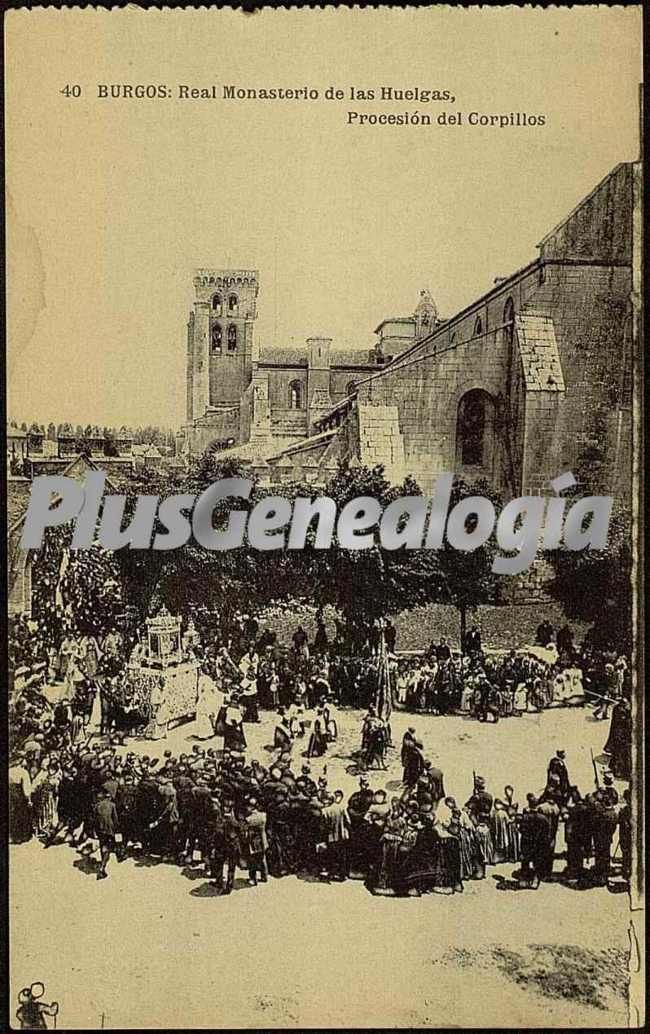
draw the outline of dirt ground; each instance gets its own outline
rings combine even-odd
[[[216,897],[201,868],[184,869],[139,858],[111,864],[109,880],[96,882],[96,865],[64,845],[45,850],[35,841],[11,847],[11,995],[14,1002],[20,989],[38,979],[46,984],[46,1000],[59,999],[58,1029],[197,1027],[214,1028],[486,1026],[604,1027],[628,1025],[625,996],[629,913],[627,896],[600,889],[579,892],[557,884],[542,885],[538,891],[498,891],[494,875],[509,875],[512,865],[490,869],[486,881],[467,883],[463,895],[397,899],[371,896],[359,881],[338,884],[288,877],[251,889],[241,871],[230,898]],[[471,789],[472,768],[484,776],[493,793],[512,783],[518,801],[543,786],[547,761],[558,746],[566,749],[570,777],[585,791],[593,782],[590,748],[599,757],[608,728],[593,720],[589,709],[555,710],[485,726],[459,717],[393,715],[393,733],[396,744],[408,725],[415,725],[433,762],[444,770],[446,791],[464,802]],[[351,791],[357,780],[349,755],[358,740],[359,713],[342,715],[340,740],[327,757],[311,764],[318,776],[326,763],[329,786]],[[188,751],[195,742],[191,723],[172,730],[166,742],[132,741],[130,748],[147,754]],[[250,756],[267,759],[273,719],[265,715],[262,725],[248,728]],[[398,755],[393,751],[388,772],[373,774],[372,785],[399,789]]]

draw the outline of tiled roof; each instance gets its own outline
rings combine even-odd
[[[293,365],[307,365],[307,350],[306,346],[291,346],[287,347],[266,347],[260,348],[259,355],[259,362],[278,366]]]
[[[260,347],[258,362],[265,365],[282,366],[308,366],[308,349],[306,345],[298,346]],[[377,365],[372,361],[369,349],[340,349],[332,348],[330,352],[330,367],[353,366],[373,367]]]
[[[338,433],[338,429],[334,429],[305,438],[284,448],[267,457],[268,461],[278,460],[282,457],[300,455],[311,450],[327,445],[332,438]]]
[[[516,316],[516,324],[519,349],[523,367],[527,391],[550,391],[565,392],[565,384],[553,321],[549,316],[532,313],[522,313]]]
[[[371,359],[369,349],[333,349],[330,354],[330,362],[331,366],[356,366],[373,367],[376,365]]]
[[[260,462],[265,464],[267,455],[279,453],[290,445],[296,443],[297,436],[270,436],[267,441],[252,440],[215,453],[215,458],[220,461],[230,457],[253,463]]]

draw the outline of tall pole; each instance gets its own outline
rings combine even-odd
[[[377,685],[375,697],[375,708],[379,717],[388,723],[392,712],[392,695],[391,676],[383,625],[380,631],[377,671]]]

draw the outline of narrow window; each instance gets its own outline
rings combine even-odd
[[[218,323],[214,323],[212,327],[211,336],[211,346],[212,354],[221,354],[222,350],[222,326]]]

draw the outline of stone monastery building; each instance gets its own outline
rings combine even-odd
[[[185,456],[209,450],[242,458],[265,483],[299,480],[324,485],[342,459],[370,466],[381,463],[392,482],[412,474],[426,493],[442,471],[453,471],[471,481],[484,476],[505,496],[551,491],[547,482],[560,473],[571,469],[588,488],[630,497],[634,358],[640,337],[641,163],[621,163],[537,245],[538,256],[508,277],[501,278],[462,311],[442,321],[428,291],[423,291],[413,316],[384,319],[377,328],[377,344],[368,351],[338,351],[326,337],[311,337],[302,348],[257,348],[253,339],[260,279],[256,271],[200,269],[194,277],[195,297],[187,334],[187,422],[178,441]]]

